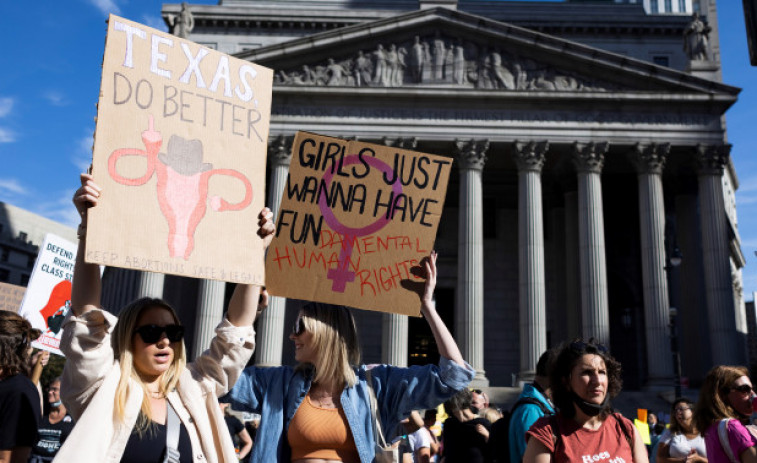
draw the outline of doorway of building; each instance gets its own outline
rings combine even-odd
[[[439,352],[431,331],[425,319],[421,317],[409,317],[408,330],[408,366],[416,365],[437,364],[439,360]],[[443,288],[437,287],[435,293],[436,305],[437,311],[446,325],[455,337],[454,328],[454,316],[455,294],[454,288]]]

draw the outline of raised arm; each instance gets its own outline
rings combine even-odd
[[[453,337],[437,312],[433,298],[433,294],[436,286],[437,278],[437,269],[436,265],[437,255],[435,251],[432,251],[428,258],[423,261],[422,265],[424,266],[426,274],[426,282],[421,301],[421,310],[431,329],[440,354],[449,359],[462,366],[465,365],[462,355]]]
[[[237,284],[230,301],[227,313],[227,318],[234,326],[252,326],[258,312],[261,287],[256,285]],[[259,228],[257,234],[263,241],[266,248],[271,242],[275,229],[272,218],[273,214],[267,207],[260,212],[258,224]],[[266,301],[265,305],[260,303],[260,307],[264,308],[267,304]]]
[[[79,243],[75,262],[71,296],[71,309],[76,316],[80,316],[84,313],[99,307],[101,294],[101,275],[98,265],[85,263],[84,258],[86,243],[86,233],[88,213],[88,209],[96,206],[100,197],[101,188],[95,182],[90,174],[83,173],[80,177],[81,187],[74,193],[73,202],[81,218],[81,223],[78,229]]]

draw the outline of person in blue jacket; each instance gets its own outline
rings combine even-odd
[[[432,252],[421,264],[425,270],[426,281],[421,300],[421,311],[429,324],[441,355],[439,364],[404,368],[387,365],[378,365],[371,368],[360,364],[359,342],[354,319],[346,307],[311,302],[301,310],[289,338],[294,342],[297,367],[247,367],[228,397],[236,410],[260,413],[261,419],[251,459],[253,463],[313,461],[341,461],[347,463],[372,463],[375,457],[374,421],[371,416],[369,381],[376,397],[383,434],[395,429],[398,423],[414,409],[434,408],[468,385],[476,372],[464,360],[451,334],[436,311],[433,298],[437,275],[436,253]]]
[[[510,456],[510,462],[517,463],[521,461],[526,449],[525,434],[538,419],[548,414],[554,414],[555,410],[551,400],[550,376],[549,372],[556,357],[556,351],[547,349],[540,357],[537,363],[533,384],[525,384],[523,390],[514,406],[511,414],[508,437]]]

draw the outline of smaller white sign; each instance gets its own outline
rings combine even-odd
[[[29,320],[34,328],[40,329],[43,334],[31,346],[60,355],[64,355],[59,349],[60,339],[62,335],[62,322],[70,307],[71,291],[74,266],[77,249],[77,245],[53,234],[47,234],[39,253],[20,308],[19,314]]]

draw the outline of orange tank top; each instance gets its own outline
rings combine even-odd
[[[287,436],[292,452],[292,461],[305,458],[313,458],[352,462],[360,460],[353,437],[347,423],[346,416],[341,408],[327,409],[318,407],[312,403],[309,394],[298,408],[289,425]]]

